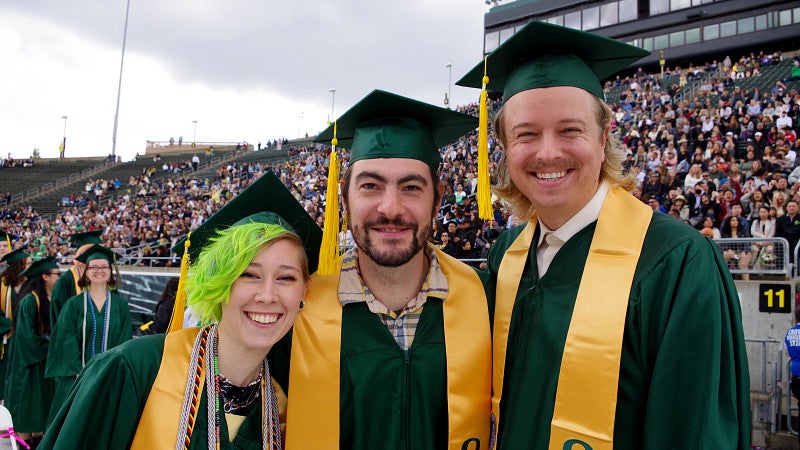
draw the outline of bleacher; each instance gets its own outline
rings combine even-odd
[[[111,162],[102,157],[92,158],[71,158],[62,160],[56,159],[36,159],[34,167],[13,167],[0,169],[0,193],[10,192],[12,196],[12,203],[18,204],[23,203],[28,204],[27,200],[41,196],[43,192],[49,192],[62,191],[81,181],[94,176],[120,163]]]
[[[784,53],[784,59],[776,64],[761,67],[760,75],[750,77],[733,79],[733,87],[738,87],[743,91],[752,91],[757,87],[761,93],[769,93],[778,81],[786,79],[790,73],[793,55]],[[703,72],[683,88],[681,92],[675,96],[674,101],[691,100],[698,96],[698,88],[706,78],[716,79],[722,76],[720,72],[710,73]],[[605,91],[605,99],[607,103],[612,104],[619,103],[621,93],[630,87],[627,83],[616,86],[612,85]],[[719,99],[719,94],[714,91],[710,94],[705,96],[701,100],[710,102],[711,106],[717,106]],[[787,90],[795,89],[800,90],[800,81],[785,82]],[[666,89],[669,82],[664,82],[660,88]]]
[[[776,82],[785,79],[789,76],[792,64],[792,58],[785,58],[777,64],[763,67],[759,76],[747,78],[742,78],[734,80],[734,85],[744,91],[748,90],[752,92],[757,87],[762,94],[766,92],[769,93],[776,84]],[[793,81],[786,83],[787,89],[800,89],[800,81]]]
[[[610,104],[617,103],[620,101],[620,97],[622,93],[625,89],[628,89],[628,85],[624,84],[622,84],[615,86],[611,86],[608,91],[605,92],[605,101]]]
[[[136,160],[123,163],[111,163],[102,158],[87,158],[56,160],[37,160],[36,166],[27,168],[17,167],[3,169],[0,178],[0,193],[10,192],[12,196],[12,203],[16,205],[30,205],[39,213],[45,215],[54,214],[62,209],[61,198],[73,195],[84,195],[93,200],[94,196],[86,193],[85,186],[88,181],[99,179],[110,180],[119,179],[121,183],[120,193],[127,189],[130,178],[142,175],[145,171],[154,169],[152,180],[178,175],[172,172],[166,173],[162,170],[164,164],[181,164],[189,162],[195,153],[200,157],[201,161],[196,175],[205,176],[211,175],[223,165],[234,163],[241,164],[245,163],[276,164],[287,160],[287,150],[291,145],[283,146],[280,151],[273,147],[264,148],[260,151],[246,150],[236,150],[232,145],[216,149],[214,156],[210,158],[205,156],[203,152],[161,154],[160,159],[156,162],[152,155],[140,156]],[[115,192],[110,192],[107,199],[113,199]],[[307,145],[311,140],[303,140],[300,145]]]

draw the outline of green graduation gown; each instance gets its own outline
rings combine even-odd
[[[442,312],[442,299],[429,296],[422,311],[412,346],[406,351],[400,348],[387,328],[375,314],[371,312],[365,302],[350,303],[343,308],[340,362],[340,448],[349,450],[386,449],[401,449],[430,450],[448,448],[447,364]],[[291,333],[271,349],[269,360],[272,375],[288,393],[288,372],[290,357]]]
[[[114,348],[92,359],[77,379],[65,402],[47,431],[38,449],[81,450],[105,450],[126,449],[130,447],[141,414],[159,369],[163,355],[165,335],[153,335],[135,339]],[[220,426],[221,440],[220,448],[224,450],[258,450],[262,449],[261,402],[257,401],[255,406],[240,427],[235,440],[230,443],[225,420]],[[207,391],[203,389],[196,421],[189,449],[207,449]]]
[[[81,336],[86,302],[83,292],[67,300],[59,316],[59,320],[53,330],[45,373],[46,378],[55,378],[55,392],[48,420],[48,424],[65,399],[76,377],[83,367],[82,360],[82,352],[85,352],[86,363],[92,358],[92,347],[98,355],[102,346],[102,322],[106,313],[106,304],[98,312],[95,306],[94,311],[99,328],[92,339],[92,311],[87,312],[85,336]],[[130,340],[132,336],[132,326],[129,306],[125,299],[115,292],[110,292],[110,304],[111,308],[108,327],[107,350]],[[85,344],[83,350],[81,346],[82,339]]]
[[[429,297],[423,309],[413,343],[407,352],[401,349],[380,319],[369,310],[365,301],[346,305],[343,311],[340,380],[340,449],[403,449],[431,450],[447,448],[448,438],[447,368],[441,299]]]
[[[749,449],[750,437],[749,376],[739,301],[734,283],[715,244],[696,231],[667,215],[655,213],[648,229],[631,288],[623,338],[614,437],[614,449]],[[535,252],[531,250],[519,286],[510,326],[500,416],[499,449],[547,448],[562,354],[580,281],[595,228],[594,222],[573,236],[556,255],[544,276],[539,280]],[[494,296],[496,276],[505,251],[523,229],[524,225],[503,233],[489,254],[487,296]],[[593,383],[592,373],[586,373],[585,383]]]
[[[0,316],[0,400],[4,400],[6,376],[8,369],[8,363],[10,355],[11,335],[6,336],[10,332],[12,324],[12,320],[8,317],[10,313],[6,312]],[[0,293],[10,292],[10,303],[12,310],[16,309],[17,301],[17,291],[13,288],[9,288],[3,284],[0,289]],[[5,305],[6,299],[4,295],[0,295],[0,301]]]
[[[49,336],[41,336],[39,328],[37,298],[30,292],[19,301],[13,345],[9,362],[5,403],[13,418],[15,430],[19,432],[31,433],[44,431],[54,389],[52,380],[44,379],[44,373],[49,341]]]
[[[76,290],[76,280],[71,269],[65,271],[60,275],[55,284],[51,295],[50,314],[51,326],[55,326],[60,313],[67,301],[78,293]]]

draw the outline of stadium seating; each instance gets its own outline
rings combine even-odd
[[[104,158],[81,158],[64,160],[52,159],[38,159],[33,167],[16,167],[4,168],[0,170],[0,193],[10,192],[15,201],[20,200],[24,197],[33,197],[54,189],[61,191],[66,189],[71,192],[75,183],[97,174],[117,164],[108,161]]]

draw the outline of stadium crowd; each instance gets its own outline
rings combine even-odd
[[[800,173],[797,136],[800,93],[779,79],[769,91],[740,89],[733,81],[748,77],[758,77],[764,68],[781,61],[781,53],[753,54],[685,69],[667,69],[663,75],[638,72],[605,83],[607,100],[615,114],[612,131],[626,155],[625,168],[635,174],[639,183],[633,194],[657,210],[673,215],[712,237],[782,235],[795,245],[800,237],[800,226],[780,227],[776,222],[788,212],[790,202],[800,202]],[[169,266],[178,264],[169,248],[266,171],[274,171],[318,224],[322,227],[330,146],[288,147],[289,161],[275,165],[228,163],[209,177],[197,176],[188,159],[184,164],[164,165],[159,179],[155,165],[127,181],[96,179],[86,183],[84,192],[62,197],[63,209],[52,217],[42,217],[29,207],[11,207],[0,211],[0,228],[21,237],[16,246],[25,246],[34,257],[55,256],[64,264],[71,258],[65,237],[75,232],[104,228],[103,245],[150,258],[136,259],[140,265]],[[493,221],[479,221],[475,199],[477,184],[477,131],[442,149],[444,194],[430,240],[450,254],[478,265],[502,230],[516,223],[500,203],[495,201]],[[490,174],[501,158],[490,129]],[[699,81],[694,98],[680,95],[682,88]],[[457,108],[463,112],[477,116],[477,103]],[[348,151],[336,149],[344,166]],[[353,243],[348,235],[342,235],[343,246]],[[494,99],[490,111],[499,109],[500,99]],[[736,216],[735,232],[731,233],[731,218]]]

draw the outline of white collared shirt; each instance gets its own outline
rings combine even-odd
[[[599,214],[609,189],[609,185],[603,181],[599,186],[595,194],[583,208],[560,227],[556,230],[550,230],[541,220],[538,222],[541,229],[537,246],[537,261],[539,277],[543,277],[555,256],[567,241],[584,228],[598,219]]]

